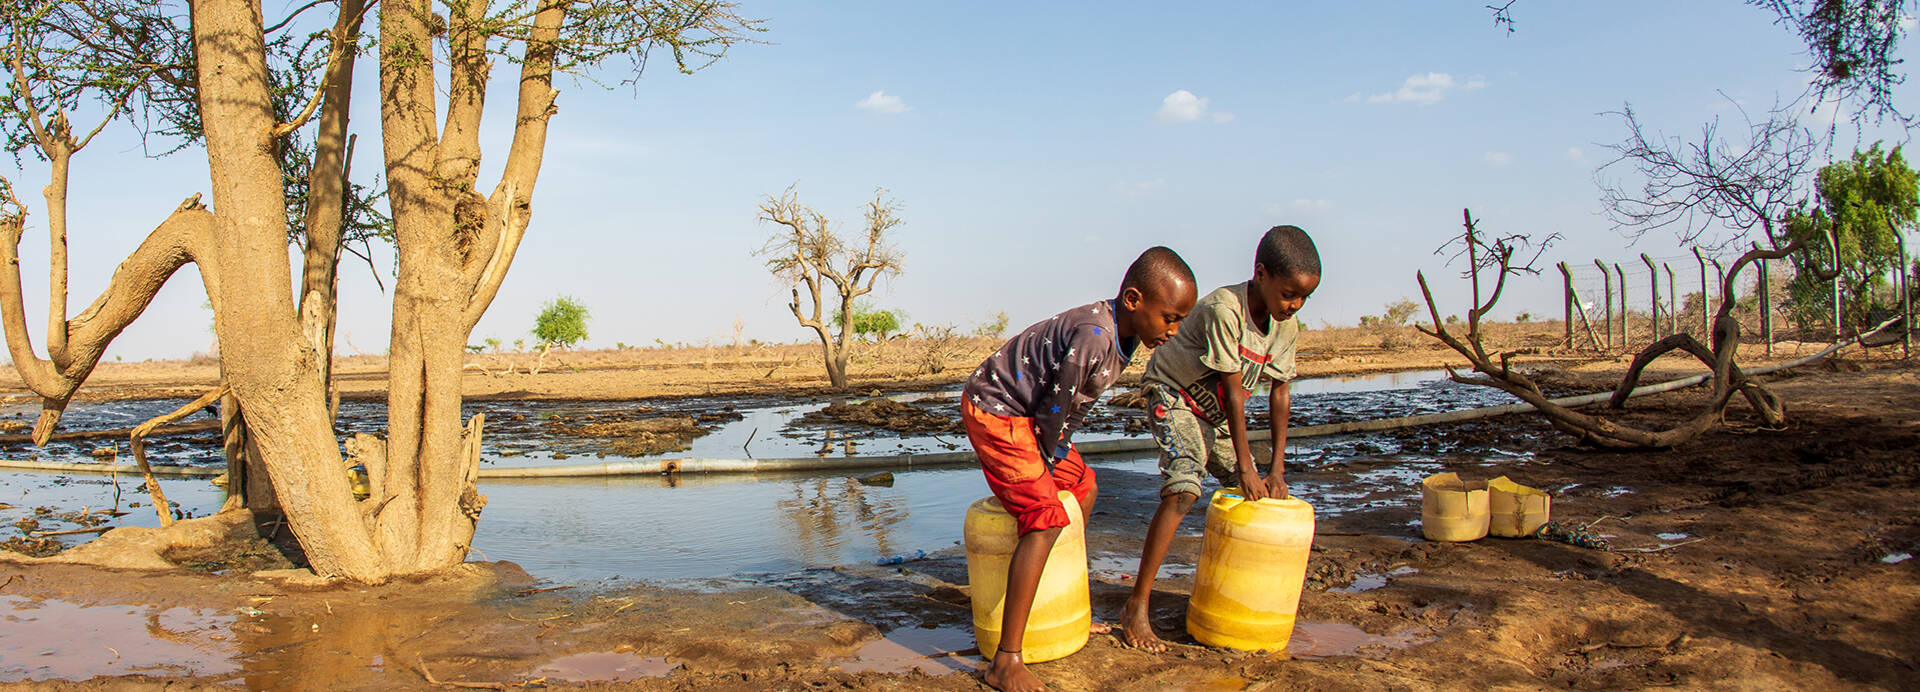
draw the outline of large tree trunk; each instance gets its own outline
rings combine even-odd
[[[261,27],[253,4],[245,0],[202,0],[191,5],[200,82],[198,92],[205,131],[215,215],[213,262],[221,270],[209,285],[225,373],[245,415],[250,439],[269,472],[271,484],[315,572],[369,582],[382,582],[390,575],[354,504],[327,412],[327,385],[322,375],[320,345],[303,331],[288,288],[293,284],[286,249],[283,182],[272,152],[274,127]]]
[[[843,350],[837,351],[831,342],[823,342],[823,350],[825,365],[831,387],[835,389],[845,389],[848,385],[846,370],[846,354]]]
[[[475,488],[478,425],[464,431],[460,421],[463,349],[473,327],[494,296],[524,232],[555,94],[549,82],[554,59],[551,43],[564,16],[564,4],[550,4],[538,12],[522,66],[516,130],[503,177],[490,199],[474,191],[480,156],[478,133],[489,66],[485,52],[484,3],[466,5],[467,15],[448,17],[450,82],[444,134],[436,134],[434,62],[416,58],[432,54],[426,18],[431,8],[420,0],[388,0],[380,6],[383,138],[399,264],[389,358],[389,426],[382,491],[392,502],[379,517],[378,528],[394,569],[404,572],[438,569],[465,559],[484,499]]]

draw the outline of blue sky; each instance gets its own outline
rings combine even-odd
[[[1016,327],[1111,294],[1125,265],[1145,247],[1164,243],[1183,254],[1207,288],[1247,278],[1255,239],[1272,224],[1297,223],[1314,235],[1324,258],[1323,284],[1300,315],[1310,326],[1350,324],[1397,298],[1418,296],[1415,270],[1451,277],[1432,250],[1457,229],[1461,207],[1471,207],[1489,231],[1564,234],[1550,257],[1590,267],[1592,258],[1679,257],[1684,251],[1660,231],[1633,242],[1600,217],[1594,170],[1625,131],[1604,113],[1630,101],[1654,128],[1689,137],[1707,120],[1793,98],[1805,89],[1803,46],[1765,12],[1735,1],[1560,3],[1526,0],[1516,6],[1517,32],[1496,28],[1482,3],[1233,3],[1203,8],[1171,3],[746,3],[745,13],[766,18],[765,44],[737,47],[727,59],[689,77],[658,63],[634,88],[565,82],[527,238],[503,290],[471,340],[524,338],[541,303],[561,293],[578,297],[592,310],[590,345],[725,342],[739,319],[748,337],[777,342],[811,339],[785,310],[786,291],[752,254],[774,229],[755,220],[760,199],[795,184],[803,202],[857,231],[861,204],[882,186],[902,205],[905,274],[882,284],[873,301],[909,313],[909,322],[971,324],[1005,310]],[[102,290],[112,269],[184,196],[207,189],[205,159],[197,150],[150,160],[123,127],[80,154],[72,199],[74,311]],[[192,269],[184,270],[108,352],[129,359],[186,356],[211,345],[202,287]],[[362,266],[343,267],[340,352],[385,350],[390,307]],[[375,77],[366,59],[358,76],[356,173],[379,168]],[[485,190],[503,162],[514,92],[504,70],[489,100]],[[1558,276],[1518,282],[1496,315],[1559,315]],[[44,326],[45,228],[35,222],[22,246],[31,327]],[[1464,286],[1447,277],[1436,285],[1444,310],[1464,311]],[[44,184],[44,169],[30,162],[6,175],[25,192]],[[269,14],[291,6],[268,0]]]

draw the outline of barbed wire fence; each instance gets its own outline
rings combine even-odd
[[[1606,353],[1631,353],[1671,334],[1688,333],[1708,343],[1712,317],[1719,308],[1726,267],[1738,255],[1731,252],[1719,254],[1698,250],[1690,254],[1655,257],[1644,253],[1630,257],[1556,262],[1563,279],[1564,306],[1563,347]],[[1786,260],[1754,261],[1735,282],[1736,306],[1730,314],[1741,323],[1742,333],[1759,341],[1768,356],[1772,356],[1792,269]],[[1907,255],[1903,243],[1895,283],[1899,296],[1898,309],[1903,318],[1902,357],[1910,355],[1913,308],[1910,297]],[[1824,334],[1794,334],[1800,340],[1815,336],[1837,340],[1841,337],[1840,286],[1837,276],[1833,282],[1830,321]]]

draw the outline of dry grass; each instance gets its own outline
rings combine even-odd
[[[541,375],[527,374],[539,355],[534,352],[466,354],[465,394],[470,397],[512,399],[626,399],[667,396],[744,395],[794,396],[829,392],[817,342],[779,344],[738,344],[562,351],[550,352]],[[1003,341],[999,338],[935,334],[856,342],[850,352],[849,373],[856,391],[923,389],[958,384]],[[1303,334],[1298,360],[1300,376],[1308,377],[1464,366],[1464,359],[1408,325],[1310,329]],[[78,396],[83,400],[197,396],[217,383],[218,364],[205,359],[102,364]],[[1561,322],[1484,323],[1485,343],[1490,350],[1517,353],[1516,361],[1623,361],[1629,356],[1561,348]],[[359,355],[338,357],[335,370],[343,397],[362,399],[384,398],[386,361],[384,356]],[[33,401],[11,368],[0,368],[0,401]],[[1784,360],[1825,344],[1776,342],[1773,360]],[[1146,366],[1150,353],[1138,354],[1121,382],[1132,385]],[[1750,343],[1742,348],[1742,362],[1761,363],[1764,346]],[[1649,343],[1644,322],[1635,321],[1634,345]],[[1672,356],[1673,368],[1693,368],[1690,358]],[[1576,332],[1577,343],[1585,347],[1584,329]],[[1889,349],[1876,349],[1868,358],[1882,357]]]

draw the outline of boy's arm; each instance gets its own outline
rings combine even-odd
[[[1041,407],[1033,416],[1036,439],[1043,453],[1050,459],[1064,458],[1072,431],[1069,425],[1076,408],[1076,395],[1082,393],[1093,395],[1098,392],[1081,392],[1100,344],[1098,335],[1086,329],[1076,329],[1069,339],[1066,352],[1051,383],[1046,385]]]
[[[1242,385],[1238,373],[1221,373],[1220,379],[1224,386],[1226,400],[1223,407],[1227,425],[1233,444],[1240,488],[1247,500],[1257,501],[1269,495],[1266,485],[1261,479],[1255,466],[1248,439],[1245,406],[1250,394]]]
[[[1278,498],[1286,498],[1289,493],[1284,477],[1284,454],[1290,422],[1290,381],[1275,381],[1272,386],[1269,400],[1272,449],[1271,468],[1265,483],[1269,495]]]

